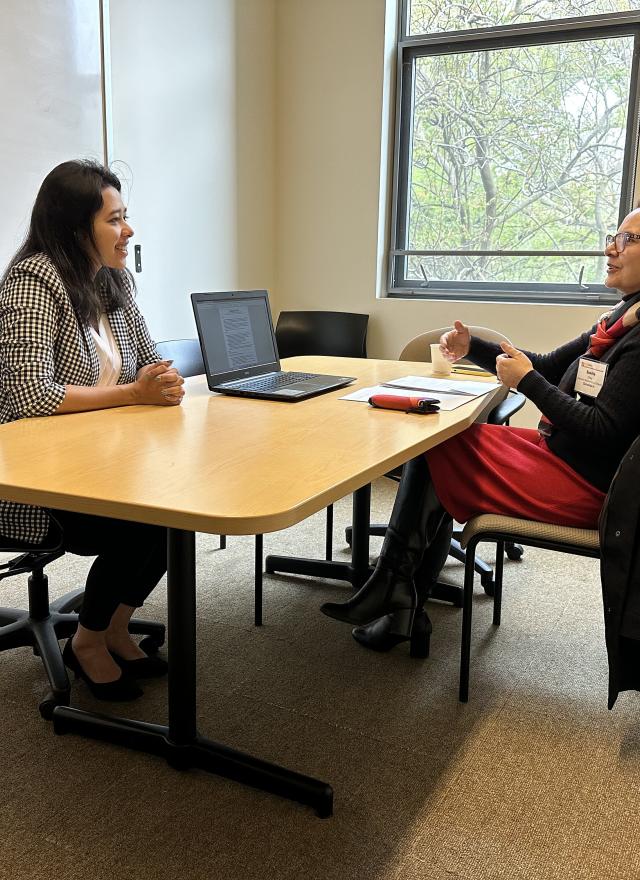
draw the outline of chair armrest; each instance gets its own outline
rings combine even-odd
[[[526,400],[525,396],[521,393],[517,392],[510,392],[508,396],[490,412],[487,418],[487,423],[492,424],[500,424],[498,425],[508,424],[511,417],[523,407]]]

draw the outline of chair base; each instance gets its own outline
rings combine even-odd
[[[37,617],[22,609],[0,608],[0,652],[18,647],[31,647],[35,655],[40,657],[49,681],[50,691],[39,705],[42,717],[51,718],[55,705],[68,705],[70,697],[70,684],[59,646],[59,640],[71,637],[75,633],[78,623],[77,609],[82,605],[83,589],[78,589],[54,601]],[[129,623],[129,632],[146,636],[142,643],[148,652],[155,650],[165,642],[165,625],[155,622],[133,619]]]

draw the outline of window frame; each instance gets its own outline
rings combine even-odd
[[[395,137],[393,167],[390,249],[387,260],[388,271],[387,288],[389,297],[447,300],[478,300],[488,302],[526,302],[575,304],[584,305],[616,302],[618,295],[600,284],[583,285],[579,279],[573,284],[557,284],[529,282],[488,282],[428,281],[422,287],[415,280],[405,278],[408,256],[449,255],[464,251],[412,250],[405,247],[408,221],[409,171],[412,155],[414,64],[415,58],[520,46],[545,45],[563,42],[626,36],[634,39],[618,222],[632,209],[638,173],[639,150],[640,52],[640,11],[627,12],[500,26],[490,28],[407,36],[410,0],[401,0],[398,11]],[[543,255],[553,251],[473,251],[468,253],[487,255],[505,253]],[[567,256],[599,256],[601,251],[562,251]]]

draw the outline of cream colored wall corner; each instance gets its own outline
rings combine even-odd
[[[235,0],[236,20],[235,67],[236,109],[237,207],[237,286],[241,289],[269,289],[271,297],[275,287],[276,248],[276,122],[276,0]]]
[[[393,19],[382,0],[278,0],[276,10],[277,91],[276,142],[276,200],[277,212],[275,305],[279,309],[320,308],[370,313],[368,352],[373,357],[395,357],[408,339],[425,329],[450,324],[456,316],[472,324],[496,327],[521,347],[541,351],[550,349],[585,330],[602,311],[602,307],[516,305],[393,300],[375,297],[379,282],[379,240],[387,247],[379,228],[380,206],[386,205],[386,192],[379,191],[389,157],[383,153],[387,120],[383,118],[385,59],[385,21]],[[519,423],[535,423],[536,416],[530,410]]]

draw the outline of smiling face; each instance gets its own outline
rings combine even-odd
[[[96,264],[96,271],[102,267],[125,269],[128,249],[128,241],[134,234],[126,219],[126,210],[119,192],[110,185],[102,190],[103,204],[99,211],[95,214],[92,223],[93,242],[91,248],[91,255]]]
[[[605,286],[618,289],[622,294],[629,294],[640,290],[640,241],[632,240],[627,242],[621,253],[616,250],[616,245],[612,244],[605,249],[605,253],[608,259],[606,273]],[[640,209],[636,209],[627,215],[619,227],[618,232],[640,233]]]

